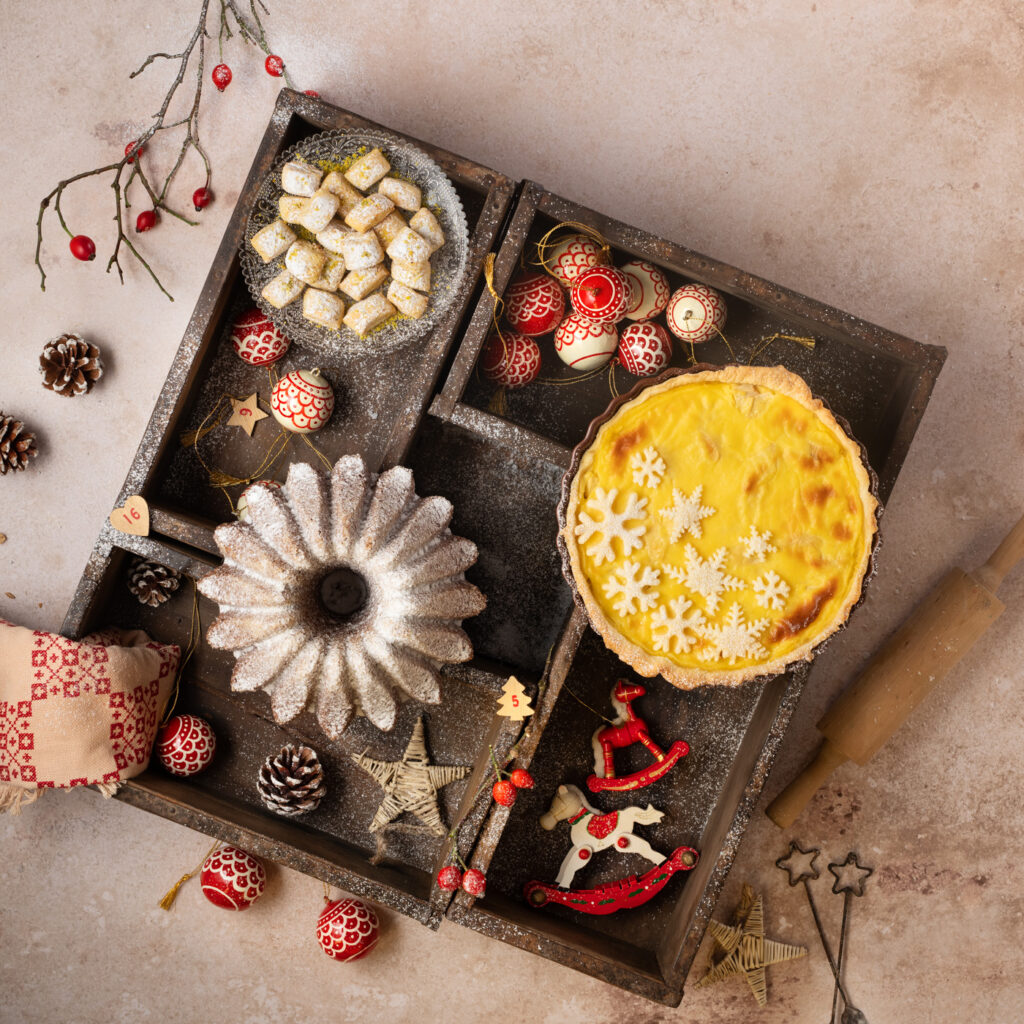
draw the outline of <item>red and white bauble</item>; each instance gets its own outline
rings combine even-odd
[[[230,910],[245,910],[263,894],[266,883],[266,875],[262,863],[247,852],[232,846],[221,846],[204,861],[201,871],[200,880],[203,893],[210,902],[219,907]]]
[[[670,289],[667,277],[657,266],[642,260],[631,260],[619,269],[630,278],[634,285],[634,302],[626,314],[627,319],[641,321],[649,320],[660,314],[667,306],[670,296]]]
[[[621,331],[618,353],[618,362],[630,373],[636,376],[648,376],[658,373],[669,365],[673,354],[672,341],[667,331],[659,325],[651,322],[632,323]]]
[[[260,309],[254,307],[241,315],[235,323],[231,332],[231,343],[236,354],[244,361],[256,366],[269,365],[280,359],[288,350],[290,342]]]
[[[557,329],[554,337],[557,354],[562,361],[574,369],[582,371],[598,368],[606,364],[615,353],[618,345],[618,332],[613,323],[591,321],[576,314],[571,314],[563,320]]]
[[[550,274],[565,287],[571,287],[581,273],[589,269],[610,263],[610,258],[597,242],[585,235],[578,234],[565,237],[546,247],[541,255]]]
[[[481,370],[488,379],[508,389],[520,388],[532,382],[538,375],[541,363],[541,353],[537,343],[531,338],[507,331],[500,335],[495,331],[487,338],[481,358]]]
[[[578,315],[590,320],[606,323],[615,323],[621,320],[634,303],[634,288],[632,280],[624,273],[612,267],[595,267],[579,275],[570,291],[570,295],[573,308]]]
[[[505,317],[509,325],[514,331],[527,336],[539,336],[552,332],[564,317],[565,309],[564,293],[558,283],[546,274],[528,271],[519,274],[507,289],[504,296],[505,306]]]
[[[252,492],[259,488],[264,488],[278,490],[283,486],[280,482],[272,480],[260,480],[253,483],[243,491],[238,500],[236,507],[236,515],[239,520],[243,522],[248,522],[248,495]]]
[[[346,962],[357,960],[367,955],[377,943],[379,936],[379,922],[373,910],[360,901],[348,897],[327,903],[319,917],[316,930],[317,938],[323,951],[335,960]]]
[[[317,369],[292,371],[275,383],[271,397],[271,407],[274,418],[286,429],[301,434],[312,433],[322,428],[329,420],[334,408],[334,394],[331,386]]]
[[[666,309],[666,321],[670,330],[681,340],[693,343],[703,342],[717,335],[726,322],[726,307],[724,299],[717,291],[701,284],[690,284],[677,289],[672,295]]]
[[[201,717],[186,714],[172,716],[157,734],[156,749],[158,759],[165,769],[174,775],[184,777],[194,775],[206,768],[213,759],[216,746],[216,738],[210,725]]]

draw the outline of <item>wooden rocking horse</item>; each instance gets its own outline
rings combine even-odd
[[[674,742],[667,753],[651,740],[647,724],[634,710],[632,702],[645,694],[644,686],[619,679],[611,693],[611,702],[617,713],[614,724],[599,727],[593,735],[595,772],[587,778],[587,788],[594,793],[605,791],[627,791],[648,786],[668,773],[680,759],[689,752],[688,744],[681,740]],[[639,742],[652,754],[653,760],[649,766],[626,776],[616,777],[614,758],[614,750],[631,746]]]
[[[539,907],[548,902],[556,902],[588,914],[603,915],[641,905],[658,893],[677,871],[693,869],[698,859],[697,851],[689,847],[678,847],[667,860],[645,840],[632,834],[635,824],[655,824],[663,819],[663,813],[649,804],[646,808],[630,807],[603,814],[588,803],[579,789],[571,785],[560,785],[548,812],[541,816],[540,825],[549,832],[561,821],[569,822],[571,848],[562,863],[553,885],[532,880],[525,886],[525,896],[532,906]],[[577,871],[587,863],[593,854],[613,847],[623,852],[639,854],[656,866],[641,876],[631,875],[591,889],[571,889],[571,882]]]

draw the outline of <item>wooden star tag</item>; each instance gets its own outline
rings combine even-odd
[[[445,786],[466,776],[471,768],[463,766],[437,766],[430,765],[425,742],[422,717],[416,723],[408,745],[400,761],[386,762],[369,758],[364,755],[353,756],[353,761],[373,778],[384,791],[384,797],[369,827],[370,832],[378,832],[390,824],[404,812],[410,812],[422,822],[425,831],[442,837],[446,830],[441,818],[436,793]]]
[[[233,412],[227,424],[229,426],[239,426],[251,437],[256,424],[261,419],[268,418],[268,414],[261,410],[258,405],[258,393],[253,393],[248,398],[241,400],[230,397]]]
[[[802,957],[807,954],[806,948],[782,943],[764,938],[763,911],[762,897],[756,894],[748,884],[744,884],[739,905],[735,913],[733,925],[725,925],[713,920],[709,922],[708,930],[725,956],[711,966],[705,976],[698,981],[695,987],[701,988],[737,975],[745,978],[759,1006],[764,1007],[767,1002],[766,967],[777,963]]]

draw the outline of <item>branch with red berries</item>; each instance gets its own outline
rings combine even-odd
[[[444,865],[439,871],[436,880],[438,887],[446,891],[455,891],[461,888],[475,898],[483,898],[486,888],[486,877],[480,870],[468,867],[458,850],[457,835],[461,822],[448,833],[449,852]],[[519,789],[532,789],[535,783],[532,775],[525,769],[519,768],[508,772],[498,764],[493,746],[489,748],[492,769],[482,781],[474,797],[473,804],[492,779],[496,779],[491,786],[492,798],[501,806],[510,807],[515,803]],[[514,747],[505,763],[509,763],[516,756]]]
[[[206,26],[212,0],[202,0],[197,22],[185,47],[178,53],[159,52],[150,55],[129,77],[134,79],[159,59],[176,64],[176,73],[161,106],[147,129],[137,138],[127,142],[122,159],[61,180],[41,201],[37,221],[37,244],[34,258],[41,275],[41,289],[45,291],[46,276],[41,260],[44,216],[51,203],[60,225],[70,238],[69,248],[74,258],[88,262],[96,257],[96,245],[88,235],[75,233],[68,227],[60,205],[66,188],[82,179],[112,173],[110,185],[114,193],[117,238],[105,270],[116,268],[123,285],[122,247],[142,265],[169,300],[174,300],[128,233],[127,222],[131,205],[129,189],[139,185],[149,203],[135,219],[135,233],[143,233],[156,227],[163,212],[194,226],[198,223],[171,207],[168,193],[189,151],[193,149],[203,164],[205,183],[193,192],[192,203],[198,213],[212,201],[210,160],[200,140],[199,113],[203,87],[207,40],[211,38]],[[221,93],[233,79],[230,68],[223,61],[223,42],[236,34],[266,54],[265,71],[273,77],[283,77],[289,87],[293,86],[281,57],[271,52],[259,11],[270,13],[262,0],[249,0],[249,12],[242,11],[241,0],[215,0],[219,7],[218,43],[221,62],[213,70],[211,79]],[[183,129],[178,156],[161,184],[145,172],[142,156],[152,140],[161,132]],[[187,114],[175,120],[167,120],[167,112],[175,95],[185,78],[191,64],[195,78],[195,90]]]

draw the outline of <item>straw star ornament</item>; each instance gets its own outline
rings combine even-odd
[[[417,721],[406,749],[400,761],[390,762],[376,760],[363,755],[353,756],[354,762],[377,782],[384,791],[384,797],[369,827],[370,832],[377,833],[393,822],[404,812],[410,812],[422,822],[425,830],[437,836],[445,836],[446,830],[441,818],[437,800],[437,792],[445,786],[466,776],[471,768],[464,766],[440,766],[430,764],[425,743],[423,719]]]
[[[800,958],[807,954],[806,948],[782,943],[764,938],[763,901],[748,884],[744,884],[739,905],[734,916],[734,925],[726,925],[713,920],[709,922],[708,929],[717,945],[726,956],[713,965],[697,983],[696,988],[705,987],[737,975],[745,978],[759,1006],[767,1005],[766,968],[771,965]]]

